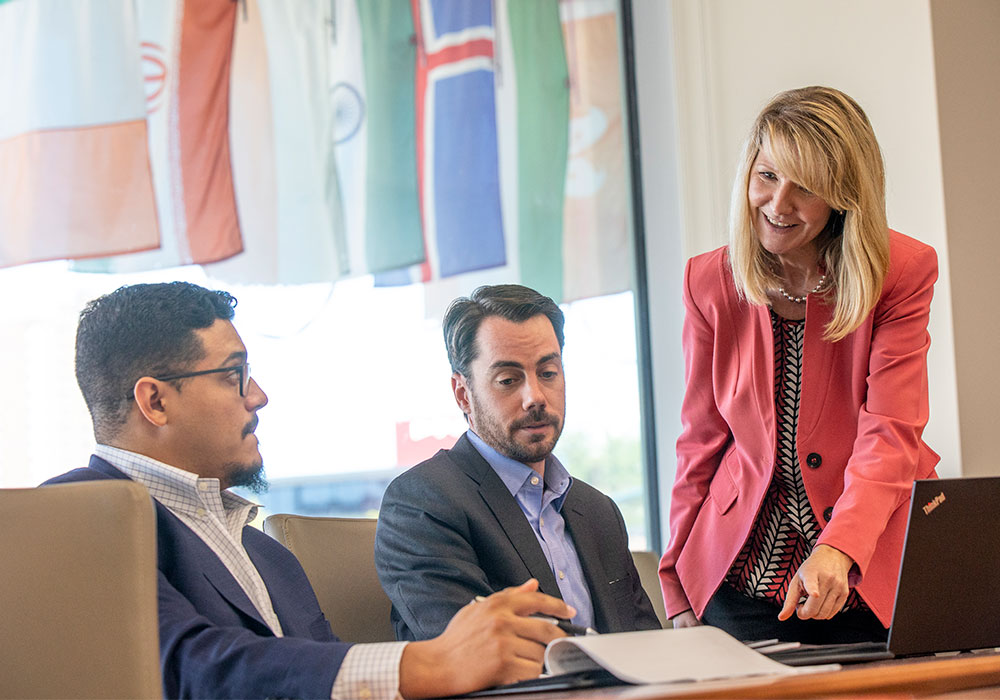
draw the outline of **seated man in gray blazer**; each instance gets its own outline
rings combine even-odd
[[[630,556],[624,520],[612,499],[572,476],[551,453],[562,431],[566,389],[561,358],[564,316],[553,300],[518,284],[482,287],[449,305],[443,324],[455,398],[470,427],[455,445],[395,478],[384,494],[376,533],[375,558],[380,581],[393,604],[392,619],[399,640],[422,640],[439,635],[456,611],[476,598],[536,577],[542,592],[562,598],[578,612],[572,622],[606,632],[660,628]]]

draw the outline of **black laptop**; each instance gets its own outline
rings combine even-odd
[[[912,490],[912,499],[892,621],[887,643],[808,645],[768,654],[773,659],[792,665],[859,662],[913,655],[1000,647],[1000,477],[975,477],[915,481]]]

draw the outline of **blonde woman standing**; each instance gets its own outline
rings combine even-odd
[[[870,123],[860,106],[846,94],[826,87],[809,87],[778,94],[757,117],[746,143],[732,198],[729,246],[689,260],[684,283],[686,387],[670,516],[671,540],[659,569],[667,611],[676,626],[715,624],[741,639],[775,638],[813,643],[884,640],[890,624],[912,480],[933,477],[938,457],[920,438],[928,417],[927,326],[938,261],[933,249],[886,226],[883,159]]]

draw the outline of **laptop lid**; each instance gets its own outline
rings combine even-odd
[[[903,553],[888,648],[896,656],[1000,646],[1000,541],[997,536],[1000,511],[1000,477],[918,480],[913,484],[910,515]]]

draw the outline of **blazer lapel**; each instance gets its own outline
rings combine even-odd
[[[261,550],[248,546],[244,543],[249,556],[262,579],[269,594],[275,614],[278,618],[286,635],[291,635],[296,627],[300,625],[303,619],[302,593],[294,582],[294,578],[286,575],[284,571]],[[261,619],[258,612],[257,619]]]
[[[797,442],[800,444],[810,437],[816,427],[832,376],[836,368],[834,354],[834,344],[826,341],[822,338],[826,327],[832,319],[833,306],[820,297],[811,294],[807,300],[807,310],[803,340],[803,357],[809,357],[808,364],[803,363],[801,382],[799,420],[797,431]]]
[[[257,622],[261,627],[261,633],[268,634],[274,634],[264,621],[259,612],[240,585],[218,557],[200,539],[195,536],[205,549],[199,553],[200,565],[205,577],[222,597],[232,606],[249,618]],[[258,564],[251,555],[251,560],[256,567]]]
[[[270,634],[270,630],[253,604],[242,588],[215,553],[186,525],[163,505],[153,499],[159,522],[167,518],[175,531],[186,533],[189,545],[205,577],[222,597],[231,605],[248,617],[258,622],[262,628],[262,632]],[[111,478],[122,479],[129,479],[129,477],[106,461],[96,456],[91,456],[89,467]],[[251,559],[259,569],[259,565],[251,554]]]
[[[273,634],[272,630],[268,627],[243,590],[228,571],[223,574],[213,568],[204,570],[203,574],[219,594],[228,603],[250,619],[257,623],[260,627],[259,633],[268,634]]]
[[[754,323],[750,323],[750,337],[744,340],[749,346],[746,351],[753,365],[754,383],[759,420],[764,434],[769,436],[769,444],[773,451],[777,445],[774,388],[774,337],[769,307],[761,305],[747,308],[748,315],[753,314]]]
[[[454,462],[478,484],[480,494],[530,574],[539,581],[539,587],[542,592],[561,599],[561,593],[547,560],[527,519],[501,479],[474,447],[464,434],[451,451]]]
[[[742,358],[749,358],[756,409],[756,416],[748,416],[748,420],[758,420],[762,433],[768,436],[772,451],[776,448],[776,434],[773,378],[774,374],[774,341],[769,307],[762,305],[752,305],[739,297],[736,291],[728,261],[725,257],[720,263],[719,271],[720,281],[725,296],[721,308],[721,315],[728,321],[729,329],[720,327],[717,331],[717,339],[723,352],[730,351],[736,353],[742,362]],[[737,381],[734,375],[732,381]]]
[[[563,506],[562,513],[576,549],[583,572],[588,584],[595,617],[595,626],[600,629],[611,630],[620,628],[616,606],[610,596],[609,577],[602,558],[600,544],[603,540],[600,532],[595,531],[592,520],[582,508],[578,508],[578,499],[574,497],[572,485]]]

